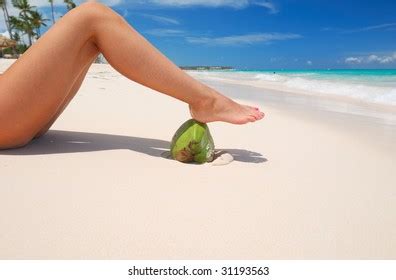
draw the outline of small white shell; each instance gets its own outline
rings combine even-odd
[[[212,166],[221,166],[230,164],[234,159],[232,155],[228,153],[223,153],[212,162]]]

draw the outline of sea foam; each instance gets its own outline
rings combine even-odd
[[[388,106],[396,106],[396,75],[388,75],[384,76],[378,75],[369,75],[348,73],[345,75],[334,73],[297,72],[275,73],[271,72],[245,71],[231,71],[229,72],[197,72],[193,73],[195,77],[204,79],[224,81],[224,82],[249,85],[264,88],[292,92],[292,93],[326,97],[342,97],[351,99],[362,102]]]

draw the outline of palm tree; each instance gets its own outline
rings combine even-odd
[[[64,0],[65,5],[66,3],[67,8],[69,11],[76,7],[76,4],[72,1],[74,0]]]
[[[35,6],[31,6],[28,0],[11,0],[12,3],[14,7],[20,10],[20,13],[18,14],[26,16],[31,12],[33,8],[37,8]]]
[[[18,17],[14,16],[10,16],[9,18],[9,22],[10,28],[11,28],[16,31],[13,33],[13,37],[16,38],[17,36],[19,40],[20,38],[19,32],[22,32],[23,28],[23,24],[21,20]]]
[[[53,1],[55,0],[49,0],[49,2],[51,6],[52,21],[53,24],[55,24],[54,8],[54,4]]]
[[[28,0],[11,0],[14,7],[20,10],[19,17],[10,16],[10,22],[13,27],[18,30],[27,35],[29,42],[29,46],[33,45],[32,44],[32,38],[37,35],[36,30],[37,32],[37,23],[32,22],[35,16],[37,19],[37,12],[35,9],[36,7],[29,4]]]
[[[17,31],[16,32],[15,34],[20,33],[28,35],[29,43],[30,46],[32,43],[32,33],[34,32],[33,28],[30,28],[29,23],[26,18],[27,17],[22,17],[10,16],[9,21],[10,19],[10,24],[13,29]]]
[[[5,22],[7,30],[11,39],[12,39],[12,31],[10,27],[9,19],[9,15],[7,5],[7,0],[0,0],[0,6],[3,11],[4,17]]]
[[[45,19],[41,13],[35,10],[32,10],[30,14],[30,20],[33,27],[36,31],[36,39],[39,39],[41,35],[41,31],[40,30],[41,26],[47,26],[46,21],[49,21],[49,19]]]

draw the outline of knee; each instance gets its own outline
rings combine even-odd
[[[95,1],[90,1],[83,3],[73,10],[76,11],[81,11],[90,12],[93,14],[98,14],[96,13],[103,14],[113,11],[112,9],[105,5],[97,2]]]
[[[86,2],[82,4],[73,10],[71,11],[76,15],[78,19],[82,20],[84,28],[95,27],[99,23],[104,23],[108,20],[120,20],[123,18],[110,8],[100,3],[94,1],[92,2]]]

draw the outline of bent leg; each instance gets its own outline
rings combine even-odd
[[[62,110],[62,105],[67,103],[66,99],[73,86],[84,70],[101,51],[111,65],[122,74],[137,82],[185,102],[189,104],[193,117],[202,122],[223,121],[240,124],[261,119],[264,115],[255,108],[240,105],[225,97],[189,76],[170,61],[150,44],[139,34],[121,17],[109,8],[91,1],[82,5],[68,13],[60,20],[16,62],[0,78],[0,144],[0,148],[14,147],[22,145],[29,141]]]
[[[240,105],[220,94],[214,90],[194,79],[183,71],[169,60],[125,21],[122,17],[118,17],[118,20],[108,23],[102,21],[97,25],[96,40],[96,44],[111,65],[123,75],[134,81],[189,104],[192,116],[197,120],[203,122],[223,121],[235,124],[242,124],[255,121],[263,118],[265,115],[256,108]]]

